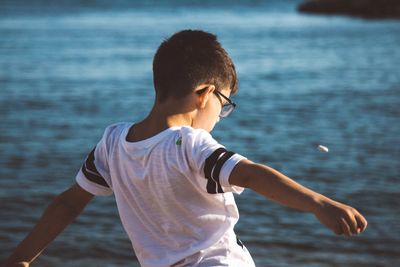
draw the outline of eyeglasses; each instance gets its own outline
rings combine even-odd
[[[214,90],[214,93],[219,96],[220,96],[226,100],[228,102],[224,104],[223,105],[221,111],[219,115],[222,118],[229,116],[234,109],[235,109],[236,105],[236,104],[227,97],[218,91],[216,90]]]

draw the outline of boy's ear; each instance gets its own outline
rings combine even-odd
[[[200,108],[205,108],[205,107],[210,96],[214,92],[215,88],[215,86],[211,84],[203,84],[197,87],[196,86],[195,92],[197,100],[196,103],[199,109]]]

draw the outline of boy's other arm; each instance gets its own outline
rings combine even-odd
[[[347,236],[354,234],[358,234],[365,230],[367,226],[367,221],[358,211],[351,207],[333,200],[327,197],[313,191],[299,184],[288,177],[270,167],[261,164],[257,164],[247,160],[241,160],[235,167],[231,173],[229,180],[231,184],[252,189],[256,192],[280,204],[303,211],[312,212],[319,220],[323,224],[337,234],[343,234]]]
[[[81,188],[78,184],[74,184],[73,186],[56,197],[49,205],[44,212],[42,216],[32,230],[21,243],[20,243],[4,265],[5,267],[18,266],[28,266],[35,258],[39,256],[46,246],[62,232],[66,226],[67,226],[78,216],[93,197],[94,196]]]

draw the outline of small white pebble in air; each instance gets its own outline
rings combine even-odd
[[[330,150],[326,147],[321,145],[318,145],[318,149],[320,152],[324,152],[326,153]]]

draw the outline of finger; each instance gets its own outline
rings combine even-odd
[[[344,218],[342,218],[340,222],[341,227],[344,235],[349,236],[351,236],[351,231],[350,226],[349,226]]]
[[[357,228],[357,222],[355,217],[353,212],[347,212],[346,215],[345,219],[347,223],[347,224],[350,228],[350,230],[351,234],[355,234],[354,235],[358,233]]]
[[[332,228],[332,231],[337,235],[341,235],[343,231],[342,230],[341,224],[337,225],[336,227]]]
[[[356,214],[355,215],[355,219],[356,219],[359,231],[359,233],[363,232],[367,227],[368,223],[366,219],[359,213],[358,213]]]

